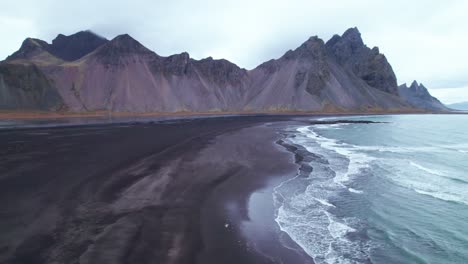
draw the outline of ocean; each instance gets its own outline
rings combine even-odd
[[[318,263],[468,263],[468,115],[388,115],[380,116],[341,117],[336,119],[366,120],[384,122],[369,124],[341,124],[296,126],[288,128],[286,142],[297,147],[304,159],[302,172],[276,186],[273,193],[276,211],[276,221],[282,229]]]

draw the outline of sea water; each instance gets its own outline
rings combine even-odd
[[[297,175],[277,186],[274,191],[276,211],[276,220],[280,227],[318,263],[468,263],[468,115],[393,115],[389,116],[363,116],[344,119],[379,121],[384,123],[362,124],[307,125],[288,128],[287,142],[301,148],[312,170],[310,173]]]

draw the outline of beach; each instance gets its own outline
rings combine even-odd
[[[282,138],[281,130],[291,122],[298,122],[287,116],[245,116],[175,120],[160,122],[151,122],[14,129],[0,130],[0,200],[2,208],[0,222],[0,262],[15,263],[314,263],[276,224],[271,189],[279,182],[297,174],[298,167],[292,154],[277,142]]]
[[[332,117],[326,116],[263,116],[196,117],[173,119],[109,120],[106,124],[92,119],[57,122],[42,120],[31,122],[8,121],[0,129],[0,263],[318,263],[429,263],[435,259],[439,262],[464,263],[467,255],[466,219],[467,211],[466,171],[467,139],[459,126],[467,124],[465,115],[388,115]]]

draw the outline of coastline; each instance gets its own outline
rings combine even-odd
[[[46,127],[8,128],[0,129],[0,233],[0,263],[100,263],[260,263],[313,263],[313,259],[304,250],[310,250],[317,238],[305,242],[293,231],[290,236],[280,229],[281,213],[276,223],[276,209],[281,203],[279,185],[295,177],[307,179],[314,170],[320,172],[321,160],[318,155],[309,153],[305,147],[287,139],[289,126],[338,123],[350,123],[366,125],[375,121],[357,121],[346,119],[311,121],[325,116],[226,116],[215,118],[189,118],[161,122],[157,121]],[[341,199],[334,200],[332,204],[349,202],[351,191]],[[358,233],[351,238],[358,243],[363,233]],[[391,259],[399,254],[380,255]],[[315,202],[305,206],[321,206]],[[364,259],[364,263],[371,263],[370,259]],[[304,251],[298,243],[303,243]]]
[[[249,137],[249,144],[257,145],[247,150],[243,150],[241,155],[235,155],[248,162],[248,170],[244,170],[235,177],[231,177],[217,187],[207,199],[202,210],[202,233],[204,248],[197,258],[197,263],[313,263],[312,258],[305,253],[287,234],[281,231],[275,220],[275,212],[273,196],[273,188],[283,181],[295,176],[298,171],[293,155],[277,143],[282,137],[277,133],[292,121],[285,123],[266,124],[244,129],[221,140],[225,145],[243,138]]]
[[[26,130],[2,129],[1,156],[0,200],[4,209],[0,221],[0,231],[4,234],[0,240],[0,260],[15,263],[48,263],[52,262],[111,263],[129,262],[150,263],[157,261],[165,263],[220,263],[276,263],[289,262],[312,263],[310,258],[282,233],[274,221],[272,196],[269,190],[274,182],[298,171],[292,155],[274,143],[281,137],[276,133],[278,122],[291,122],[290,117],[231,117],[200,119],[183,122],[127,124],[54,128],[34,128]],[[285,240],[293,249],[284,247]],[[257,243],[256,238],[268,243]]]
[[[406,109],[384,110],[377,109],[370,111],[320,111],[316,112],[298,111],[226,111],[194,112],[118,112],[100,111],[78,112],[67,112],[59,111],[55,112],[51,111],[16,111],[0,110],[0,120],[24,120],[47,119],[87,118],[137,118],[141,117],[154,118],[177,118],[198,117],[235,116],[277,115],[290,116],[301,116],[316,115],[335,116],[358,115],[383,115],[390,114],[394,115],[403,114],[468,114],[468,111],[442,111],[438,112],[418,110]]]

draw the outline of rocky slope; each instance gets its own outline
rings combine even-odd
[[[430,95],[426,87],[422,84],[418,84],[415,80],[409,87],[405,84],[399,86],[398,90],[400,95],[402,99],[415,108],[425,109],[433,111],[448,111],[449,109],[444,105],[436,98]]]
[[[359,63],[361,71],[369,73],[372,69],[370,65],[358,62],[352,63],[347,60],[353,59],[353,53],[349,53],[349,58],[340,60],[340,55],[334,55],[332,48],[337,37],[336,36],[326,43],[317,37],[312,37],[295,50],[289,51],[278,60],[272,60],[261,65],[249,73],[252,80],[252,86],[249,91],[254,93],[246,106],[255,110],[263,109],[278,110],[329,111],[346,111],[350,110],[361,111],[404,109],[408,107],[393,90],[396,89],[396,82],[383,80],[379,83],[371,81],[372,86],[358,74],[354,72],[350,65]],[[352,46],[364,50],[369,49],[363,44],[357,29],[350,29],[339,39],[342,46]],[[348,38],[349,33],[355,33],[354,38]],[[393,75],[390,65],[385,65],[390,70]],[[383,56],[378,53],[374,56]]]
[[[241,111],[257,112],[280,111],[411,111],[421,107],[426,109],[426,104],[413,104],[400,96],[395,75],[391,66],[377,48],[368,48],[364,43],[357,28],[351,28],[341,36],[336,35],[326,43],[317,37],[312,37],[295,50],[288,51],[280,58],[266,62],[249,72],[226,60],[215,60],[211,58],[193,60],[187,52],[166,57],[159,56],[128,35],[121,35],[109,41],[87,31],[68,36],[60,35],[50,44],[37,39],[26,39],[20,49],[0,64],[7,68],[13,65],[34,66],[44,75],[49,89],[59,93],[64,105],[69,111],[89,111],[104,110],[120,112]]]
[[[242,90],[246,90],[248,78],[246,71],[225,60],[214,60],[210,58],[198,61],[191,59],[187,53],[180,54],[167,57],[162,57],[149,50],[128,35],[120,35],[81,59],[72,63],[43,67],[44,72],[54,80],[67,106],[74,111],[101,110],[109,110],[123,112],[166,112],[189,111],[224,111],[241,110],[243,106]]]
[[[62,99],[60,95],[52,84],[42,72],[34,64],[28,65],[16,64],[0,63],[0,109],[43,110],[58,110],[64,107]]]

